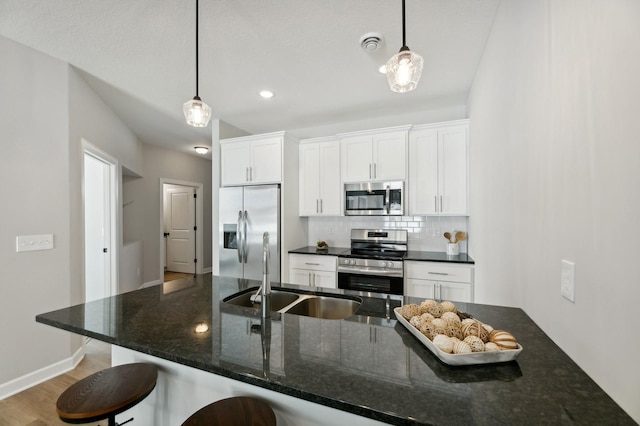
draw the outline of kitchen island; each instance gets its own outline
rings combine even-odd
[[[137,360],[157,361],[160,366],[159,384],[149,401],[151,413],[159,407],[174,414],[145,421],[143,416],[136,419],[139,424],[178,424],[187,417],[175,410],[196,410],[206,403],[234,394],[255,395],[268,401],[276,413],[279,425],[379,424],[414,425],[509,424],[634,424],[633,420],[562,351],[549,339],[521,309],[462,303],[457,304],[460,309],[493,326],[512,331],[524,349],[516,361],[492,365],[453,367],[443,364],[395,319],[393,308],[418,299],[396,299],[373,295],[360,295],[363,303],[353,316],[343,320],[333,320],[276,312],[263,321],[260,310],[223,303],[230,295],[259,286],[257,281],[204,275],[148,288],[39,315],[38,322],[113,344],[113,363],[117,364]],[[331,289],[325,291],[339,295],[355,295],[346,291]],[[287,286],[304,293],[304,287]]]

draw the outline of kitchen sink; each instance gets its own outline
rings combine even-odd
[[[324,293],[298,293],[286,290],[282,289],[272,289],[271,296],[271,310],[281,313],[286,313],[325,319],[345,319],[351,317],[357,310],[362,302],[359,298],[340,297],[331,295]],[[223,303],[239,306],[260,309],[260,303],[252,303],[251,296],[255,294],[259,287],[257,287],[238,293],[224,299]]]

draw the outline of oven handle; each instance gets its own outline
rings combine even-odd
[[[338,273],[354,273],[366,275],[390,276],[395,277],[403,277],[403,273],[402,269],[396,270],[383,269],[373,268],[360,268],[349,266],[338,266]]]

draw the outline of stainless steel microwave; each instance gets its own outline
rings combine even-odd
[[[393,181],[391,182],[378,182],[350,183],[344,185],[345,203],[345,215],[364,216],[382,215],[383,216],[391,215],[400,216],[404,215],[404,181]]]

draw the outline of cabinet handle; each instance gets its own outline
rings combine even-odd
[[[249,169],[247,166],[245,169],[245,181],[248,182],[249,180]]]
[[[448,273],[436,272],[428,272],[428,274],[435,275],[449,275]]]
[[[319,201],[317,198],[316,203],[316,213],[319,213]]]
[[[313,285],[311,283],[311,272],[309,272],[308,275],[308,284],[309,286]]]
[[[312,276],[313,278],[313,285],[315,288],[316,284],[316,276],[314,272]]]
[[[323,201],[324,200],[320,199],[320,213],[323,213]]]
[[[437,212],[438,212],[437,200],[437,196],[434,196],[434,211]]]
[[[370,330],[370,334],[369,339],[371,343],[373,339],[372,338],[372,327],[370,326],[369,332]]]
[[[372,165],[370,162],[369,167],[369,177],[371,180],[372,176]]]
[[[374,330],[374,343],[377,343],[377,330],[376,328],[372,329]]]
[[[249,171],[250,181],[253,181],[253,167],[249,167]]]
[[[440,199],[440,212],[443,212],[443,199],[441,194]]]
[[[373,163],[373,177],[376,178],[377,178],[377,163]]]
[[[305,265],[312,265],[317,266],[321,265],[319,263],[315,263],[305,262]]]

